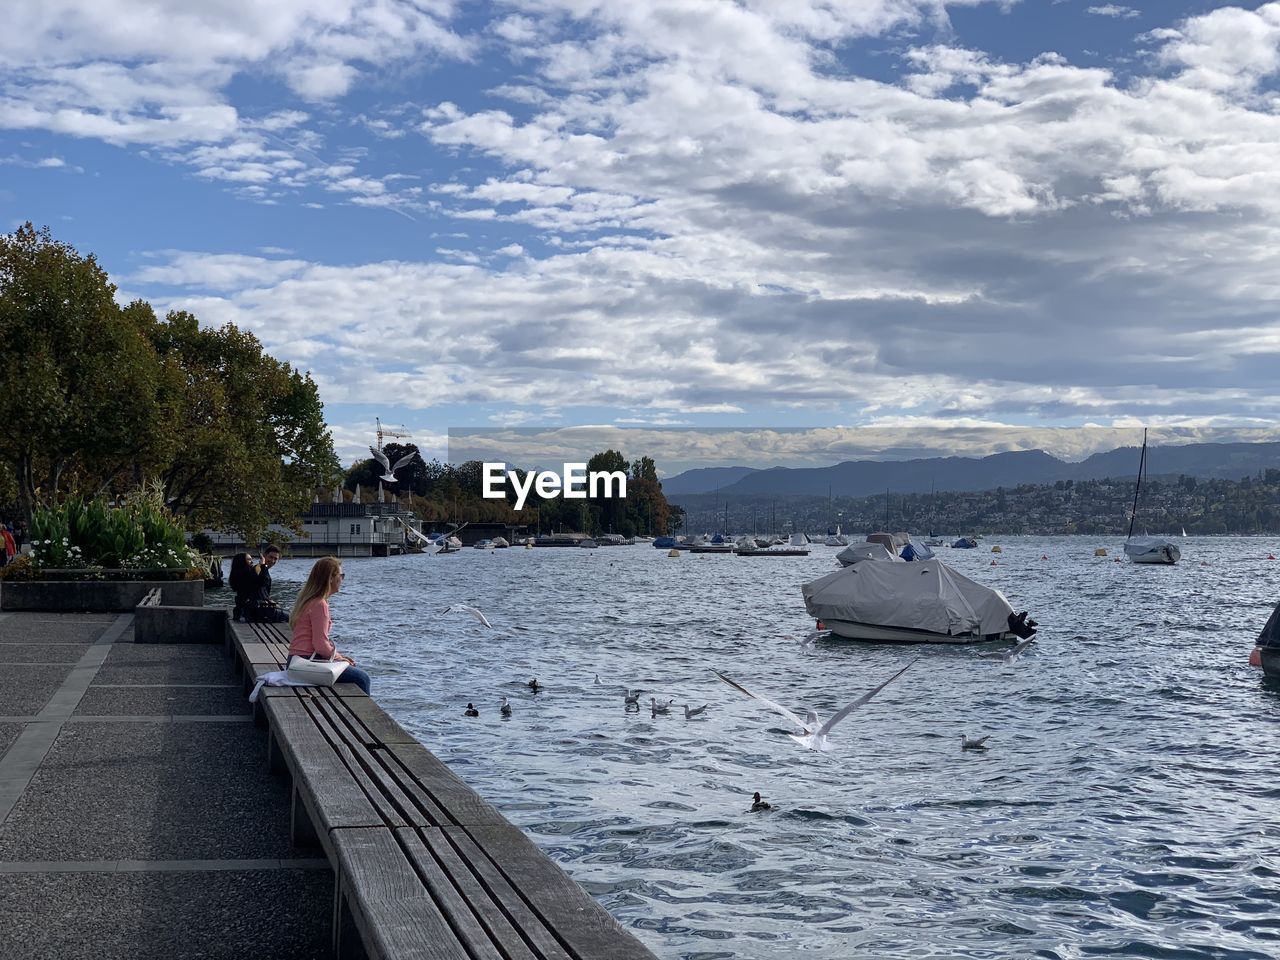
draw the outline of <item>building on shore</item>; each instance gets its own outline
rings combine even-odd
[[[417,539],[406,533],[406,526],[421,533],[422,522],[379,487],[377,503],[360,503],[358,486],[352,502],[343,501],[341,489],[335,490],[330,503],[321,503],[319,497],[299,519],[301,533],[297,534],[282,524],[272,524],[264,535],[263,542],[277,542],[287,555],[298,557],[334,555],[341,557],[381,557],[411,552]],[[232,553],[244,550],[252,552],[261,547],[260,543],[246,544],[239,535],[222,531],[206,531],[214,543],[215,553]]]

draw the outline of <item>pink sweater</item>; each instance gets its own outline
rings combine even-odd
[[[328,603],[326,599],[318,599],[309,603],[298,617],[293,629],[293,636],[289,648],[289,654],[310,657],[313,653],[327,659],[336,655],[336,647],[330,639],[331,619]]]

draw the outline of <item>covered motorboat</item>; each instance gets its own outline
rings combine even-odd
[[[1181,555],[1180,549],[1177,544],[1168,538],[1152,536],[1131,537],[1124,545],[1124,551],[1132,563],[1169,565],[1177,563]]]
[[[1259,651],[1260,663],[1267,677],[1280,680],[1280,604],[1277,605],[1263,628],[1256,642]]]
[[[902,558],[892,553],[881,543],[868,542],[851,544],[836,554],[836,558],[843,568],[867,560],[897,562],[902,562]]]
[[[913,563],[883,562],[858,562],[801,586],[807,611],[835,636],[857,640],[899,642],[962,643],[1025,639],[1035,634],[1036,623],[1023,612],[1017,615],[1000,591],[983,586],[937,560]]]

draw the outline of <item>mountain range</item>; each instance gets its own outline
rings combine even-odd
[[[663,480],[663,491],[668,496],[703,494],[767,496],[869,496],[891,490],[897,493],[926,493],[930,491],[971,491],[1064,481],[1136,476],[1140,453],[1139,447],[1122,447],[1092,455],[1081,462],[1067,462],[1040,450],[999,453],[979,458],[953,456],[893,461],[846,461],[825,467],[805,468],[774,467],[762,469],[743,466],[692,469]],[[1147,448],[1147,476],[1179,475],[1237,480],[1270,468],[1280,468],[1280,443],[1202,443]]]

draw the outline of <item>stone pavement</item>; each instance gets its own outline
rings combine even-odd
[[[267,775],[265,734],[256,728],[221,646],[132,644],[132,615],[0,612],[0,957],[39,960],[258,957],[328,957],[334,878],[319,851],[299,851],[290,845],[288,781]]]

